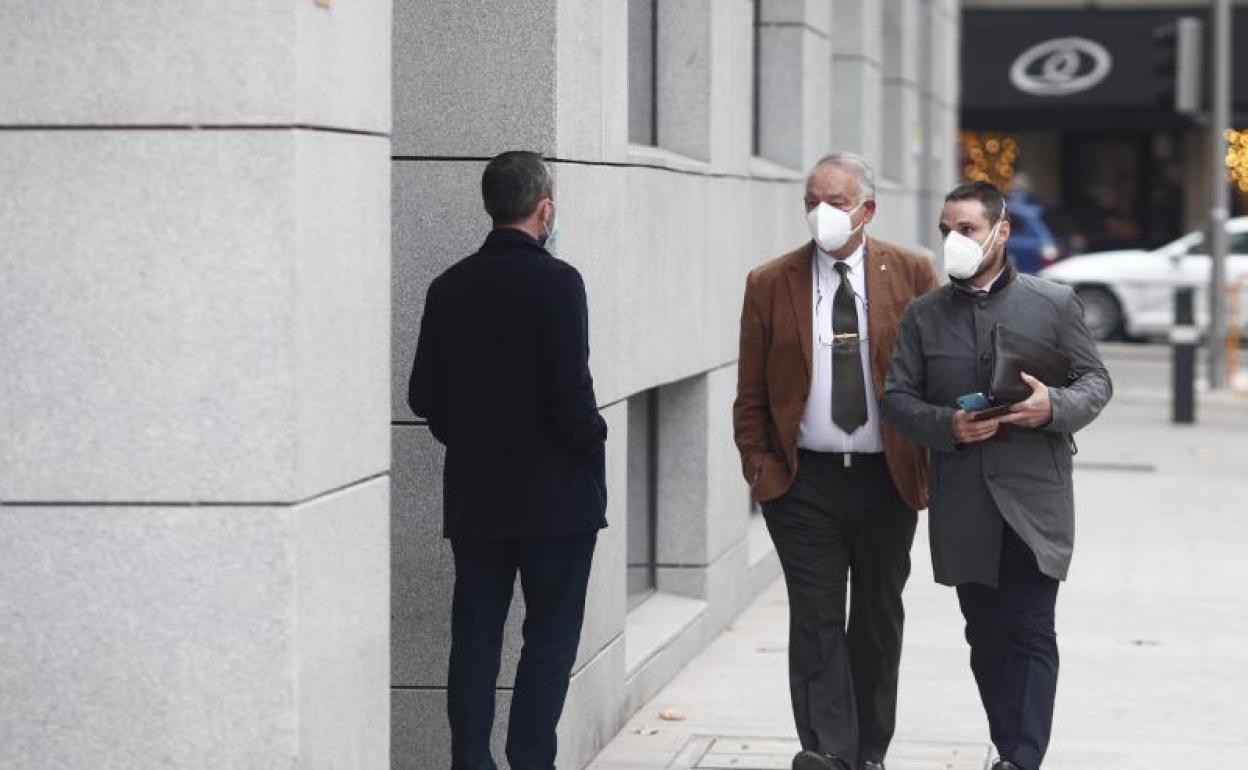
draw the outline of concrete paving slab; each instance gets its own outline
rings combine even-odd
[[[779,740],[721,737],[710,740],[702,757],[693,767],[697,770],[789,770],[793,756],[802,749],[796,739]],[[982,770],[991,752],[982,744],[952,744],[921,742],[903,742],[891,750],[888,765],[895,770],[926,770],[939,767],[945,770]],[[676,762],[671,767],[684,767]],[[694,746],[702,746],[698,743],[690,742]]]

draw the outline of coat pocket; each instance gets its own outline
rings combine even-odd
[[[777,465],[778,461],[770,454],[763,454],[757,464],[757,466],[750,481],[750,487],[754,488],[766,477],[771,467]]]
[[[1072,467],[1072,461],[1073,453],[1072,448],[1073,442],[1068,434],[1047,434],[1051,460],[1055,475],[1058,481],[1064,483],[1069,480]]]
[[[789,469],[786,461],[769,454],[765,454],[762,459],[754,476],[750,483],[751,496],[761,503],[781,496],[787,490]]]

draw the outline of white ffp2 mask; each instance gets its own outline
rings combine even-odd
[[[830,252],[840,249],[859,228],[852,225],[851,214],[864,204],[860,203],[848,212],[843,211],[824,202],[821,202],[807,214],[807,223],[812,237],[824,252]]]
[[[1004,220],[1004,215],[994,227],[986,241],[982,245],[975,240],[960,233],[951,231],[946,237],[943,246],[945,272],[952,278],[964,281],[974,276],[981,268],[989,250],[994,244],[1001,225]]]

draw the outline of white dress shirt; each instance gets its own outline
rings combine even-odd
[[[824,342],[832,339],[833,301],[841,279],[834,266],[836,261],[821,249],[815,246],[815,258],[811,260],[813,322],[812,335],[812,382],[798,434],[798,446],[812,451],[874,453],[883,451],[880,423],[879,404],[876,398],[870,364],[864,246],[860,245],[845,261],[850,266],[846,274],[854,293],[858,319],[860,353],[866,390],[867,422],[849,435],[832,421],[832,393],[835,386],[832,376],[832,347]]]

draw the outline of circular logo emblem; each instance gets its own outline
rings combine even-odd
[[[1035,96],[1065,96],[1089,89],[1101,82],[1111,72],[1112,60],[1109,51],[1097,42],[1081,37],[1064,37],[1039,43],[1024,51],[1014,62],[1010,70],[1010,82],[1019,90]]]

